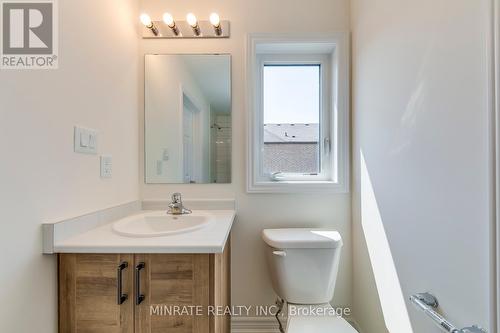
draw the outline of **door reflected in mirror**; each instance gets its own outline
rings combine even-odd
[[[145,55],[145,183],[231,183],[231,140],[232,136],[231,119],[231,62],[230,55],[178,55]]]

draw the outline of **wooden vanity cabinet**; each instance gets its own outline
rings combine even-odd
[[[133,276],[132,269],[134,254],[58,254],[59,272],[59,332],[63,333],[70,332],[101,332],[113,333],[117,332],[130,333],[134,332]],[[128,299],[119,306],[117,300],[117,267],[123,262],[128,262],[129,266],[122,271],[122,290],[128,293]]]
[[[223,253],[217,254],[58,254],[59,272],[59,333],[133,333],[230,333],[230,316],[211,316],[207,311],[210,306],[226,307],[230,305],[230,245],[229,240]],[[165,308],[199,306],[204,311],[203,315],[185,315],[151,314],[151,307],[157,305]],[[121,279],[122,294],[118,293]],[[137,298],[140,294],[142,299],[139,305]]]

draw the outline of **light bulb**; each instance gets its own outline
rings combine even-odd
[[[171,14],[169,13],[164,13],[163,18],[164,23],[171,27],[171,28],[175,26],[175,22]]]
[[[220,19],[218,14],[216,13],[212,13],[209,19],[211,24],[215,27],[219,27],[220,25]]]
[[[198,24],[196,16],[192,13],[188,13],[186,17],[186,19],[189,25],[194,28],[197,27]]]
[[[140,15],[140,20],[144,26],[149,27],[152,25],[152,21],[149,15],[144,13]]]

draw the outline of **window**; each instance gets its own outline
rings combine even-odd
[[[290,175],[314,176],[321,173],[320,138],[321,95],[320,91],[321,77],[321,64],[310,64],[299,63],[295,64],[264,64],[263,75],[263,173],[267,175],[280,175],[283,179]]]
[[[348,102],[347,49],[344,36],[314,41],[294,40],[293,38],[275,39],[266,35],[252,35],[249,39],[248,75],[250,79],[249,90],[249,139],[247,188],[249,192],[280,192],[321,191],[348,192]]]

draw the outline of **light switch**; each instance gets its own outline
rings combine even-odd
[[[83,127],[75,126],[74,129],[74,151],[78,153],[93,154],[97,154],[97,145],[98,133],[96,130],[84,128]]]
[[[80,134],[80,147],[88,147],[89,145],[89,136],[87,132],[83,131],[81,131]]]
[[[100,158],[100,174],[101,178],[111,178],[112,176],[112,156],[108,155],[101,155]]]
[[[89,131],[88,141],[89,139],[88,147],[95,150],[96,149],[97,133],[94,131]]]

